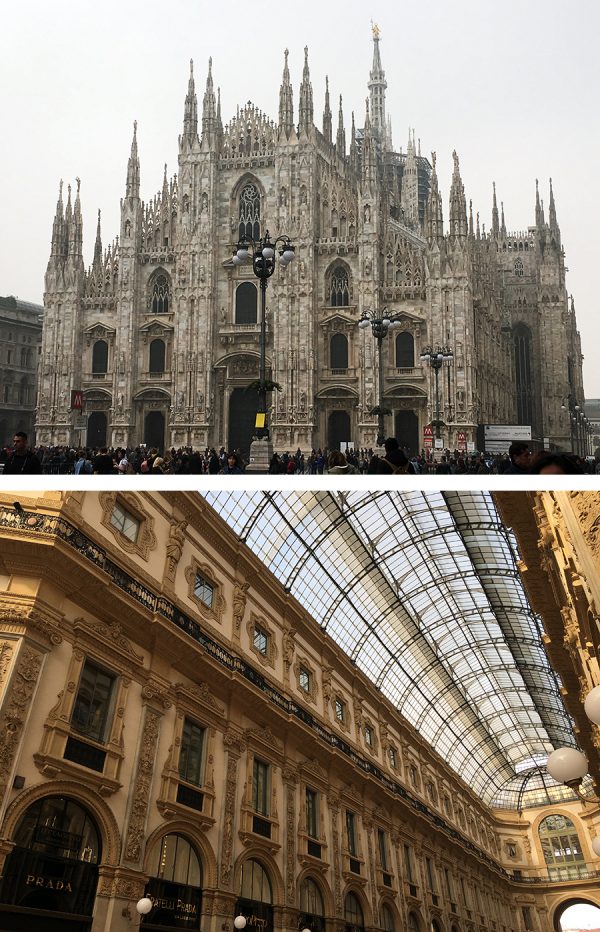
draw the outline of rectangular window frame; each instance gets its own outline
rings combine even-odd
[[[316,840],[320,838],[319,828],[320,826],[319,798],[320,794],[315,790],[307,786],[305,790],[306,831],[309,838]]]
[[[86,658],[81,669],[70,719],[71,730],[76,734],[81,736],[87,740],[102,746],[107,744],[114,711],[115,698],[117,690],[118,675],[91,658]],[[105,708],[100,726],[95,729],[81,727],[77,724],[76,715],[79,695],[84,686],[83,681],[87,669],[93,669],[98,673],[104,675],[110,682],[108,697],[105,702]],[[94,687],[93,697],[97,686]]]
[[[252,771],[252,806],[253,812],[268,819],[270,815],[270,807],[269,803],[270,799],[271,765],[267,762],[256,756],[253,758]]]
[[[195,786],[200,787],[204,785],[204,778],[207,732],[206,728],[187,716],[185,716],[182,728],[178,770],[180,779]],[[191,772],[190,757],[191,748],[186,747],[186,741],[191,737],[197,737],[197,732],[201,732],[201,745],[199,758],[193,768],[195,772]]]

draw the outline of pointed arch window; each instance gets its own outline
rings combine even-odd
[[[102,340],[98,340],[94,342],[92,353],[92,375],[103,375],[107,373],[108,369],[108,345],[106,341]]]
[[[165,314],[169,313],[171,300],[171,287],[169,277],[164,273],[158,273],[154,278],[152,282],[151,301],[151,310],[152,314]]]
[[[524,276],[524,266],[523,262],[521,258],[520,258],[515,261],[514,266],[514,272],[515,276],[520,277]],[[515,246],[516,248],[516,243]]]
[[[396,368],[413,368],[415,364],[414,339],[413,335],[408,332],[400,332],[396,338]]]
[[[532,425],[534,386],[532,362],[532,332],[524,323],[519,323],[514,330],[514,350],[517,397],[517,423],[523,425]]]
[[[346,268],[340,265],[334,268],[331,277],[331,290],[330,294],[332,307],[349,306],[349,276]]]
[[[248,238],[252,238],[256,240],[260,238],[260,195],[256,186],[251,183],[247,183],[243,188],[240,194],[239,205],[239,239]]]
[[[331,339],[330,346],[330,365],[331,369],[339,370],[348,368],[348,340],[345,334],[339,333],[335,333]]]

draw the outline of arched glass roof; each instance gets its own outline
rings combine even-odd
[[[549,666],[541,641],[541,625],[528,604],[517,568],[516,543],[501,522],[489,492],[361,491],[347,492],[210,492],[205,498],[344,651],[473,790],[489,805],[519,807],[539,780],[540,769],[552,747],[577,745],[560,695],[558,678]],[[555,786],[546,774],[543,788]]]

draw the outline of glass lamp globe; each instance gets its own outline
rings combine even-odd
[[[234,926],[236,930],[242,930],[246,927],[247,921],[244,916],[240,914],[234,920]]]
[[[275,251],[272,246],[265,246],[262,251],[262,254],[265,259],[271,259],[275,256]]]
[[[136,909],[139,915],[147,915],[151,911],[153,907],[152,901],[149,897],[144,897],[139,900],[136,905]]]
[[[248,249],[244,247],[240,247],[237,251],[237,257],[241,262],[245,262],[249,256]]]
[[[389,328],[391,324],[391,323],[390,319],[386,317],[387,318],[383,318],[382,323],[384,327]]]
[[[597,725],[600,725],[600,685],[592,689],[586,698],[584,705],[585,712],[590,721]]]
[[[242,264],[243,264],[243,260],[239,258],[238,254],[236,253],[233,257],[232,261],[234,265],[238,266]]]
[[[588,763],[587,759],[583,753],[573,748],[561,748],[554,751],[549,755],[546,766],[548,772],[557,782],[564,783],[568,783],[583,778],[588,771]]]
[[[364,329],[368,328],[370,324],[369,320],[366,318],[362,318],[359,322],[358,326],[360,327],[358,328]]]
[[[286,248],[283,254],[283,258],[286,262],[290,262],[295,258],[295,254],[293,250],[288,247],[289,248]]]
[[[596,836],[592,841],[591,846],[594,853],[595,854],[599,857],[600,857],[600,836]]]
[[[307,928],[306,928],[301,931],[303,932],[311,932],[311,930]]]

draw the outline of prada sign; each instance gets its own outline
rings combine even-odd
[[[149,914],[143,920],[153,927],[160,926],[166,926],[172,929],[197,929],[201,910],[201,890],[195,887],[152,878],[147,886],[145,895],[152,901],[153,907]]]

